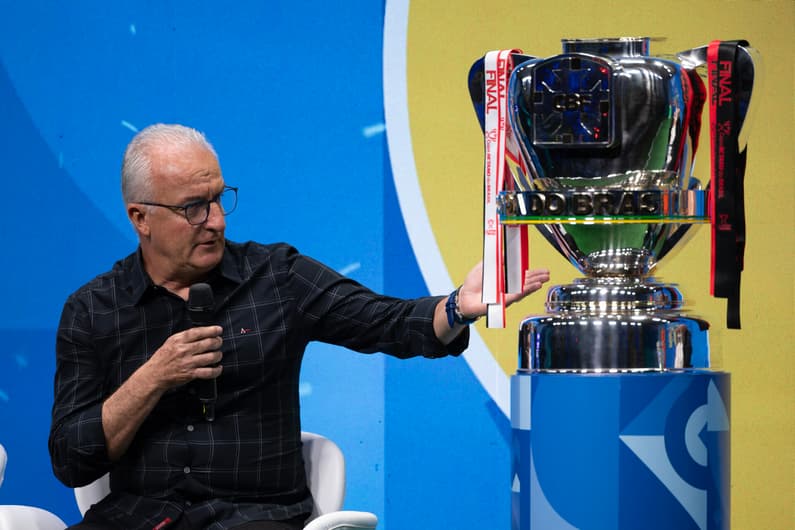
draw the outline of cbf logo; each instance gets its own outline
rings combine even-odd
[[[588,147],[609,146],[613,145],[612,86],[612,66],[601,58],[577,54],[565,54],[538,62],[533,68],[532,97],[532,102],[525,102],[527,109],[532,108],[529,121],[533,124],[527,132],[534,145],[550,148],[561,147]]]

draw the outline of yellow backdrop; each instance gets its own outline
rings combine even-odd
[[[693,311],[710,322],[714,365],[732,373],[732,520],[734,529],[795,529],[795,364],[793,354],[795,211],[795,168],[792,143],[795,139],[795,107],[793,103],[793,49],[795,45],[795,1],[743,1],[593,2],[473,1],[446,2],[417,0],[410,3],[407,40],[407,73],[409,117],[416,169],[431,226],[450,277],[460,282],[481,253],[482,138],[467,92],[466,76],[473,61],[493,49],[520,48],[530,55],[549,56],[560,53],[560,38],[652,36],[652,55],[665,56],[718,39],[745,38],[763,54],[763,76],[755,88],[756,115],[750,139],[746,186],[748,240],[742,290],[742,331],[725,330],[725,301],[709,297],[709,229],[701,226],[685,245],[664,260],[655,276],[679,284]],[[543,295],[539,294],[511,309],[506,330],[477,329],[507,375],[516,370],[516,330],[521,317],[543,312]],[[535,232],[531,240],[532,264],[551,268],[553,283],[566,283],[579,274]],[[702,181],[709,177],[708,140],[703,136],[697,172]]]

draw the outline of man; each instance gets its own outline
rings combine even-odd
[[[468,344],[467,321],[486,312],[480,301],[481,275],[477,266],[454,295],[403,300],[378,295],[283,244],[235,243],[224,239],[225,215],[236,207],[237,190],[225,183],[214,149],[198,131],[178,125],[155,125],[141,131],[127,147],[122,168],[122,190],[128,216],[139,238],[138,250],[75,292],[66,302],[58,332],[54,406],[49,445],[55,475],[70,488],[85,485],[110,471],[112,493],[90,509],[75,529],[229,528],[272,530],[301,528],[312,508],[301,455],[298,386],[300,364],[306,344],[316,339],[364,352],[382,351],[398,357],[459,355]],[[193,327],[187,309],[190,287],[198,282],[208,282],[214,294],[213,325]],[[207,415],[196,386],[213,380],[218,384],[214,418]],[[524,293],[508,297],[511,303],[540,288],[549,273],[540,269],[527,274]]]

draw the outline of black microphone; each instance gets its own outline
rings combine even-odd
[[[214,299],[212,289],[207,283],[197,283],[190,286],[187,306],[189,317],[194,327],[214,325],[212,318],[214,306]],[[196,380],[197,395],[202,404],[205,417],[208,421],[214,421],[214,408],[217,397],[217,386],[215,378],[211,379],[200,379]]]

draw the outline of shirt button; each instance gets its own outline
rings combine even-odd
[[[185,466],[183,469],[183,471],[185,474],[189,474],[191,472],[191,468],[189,466]]]
[[[191,425],[187,425],[187,431],[192,432],[194,431],[194,427],[191,423]]]

